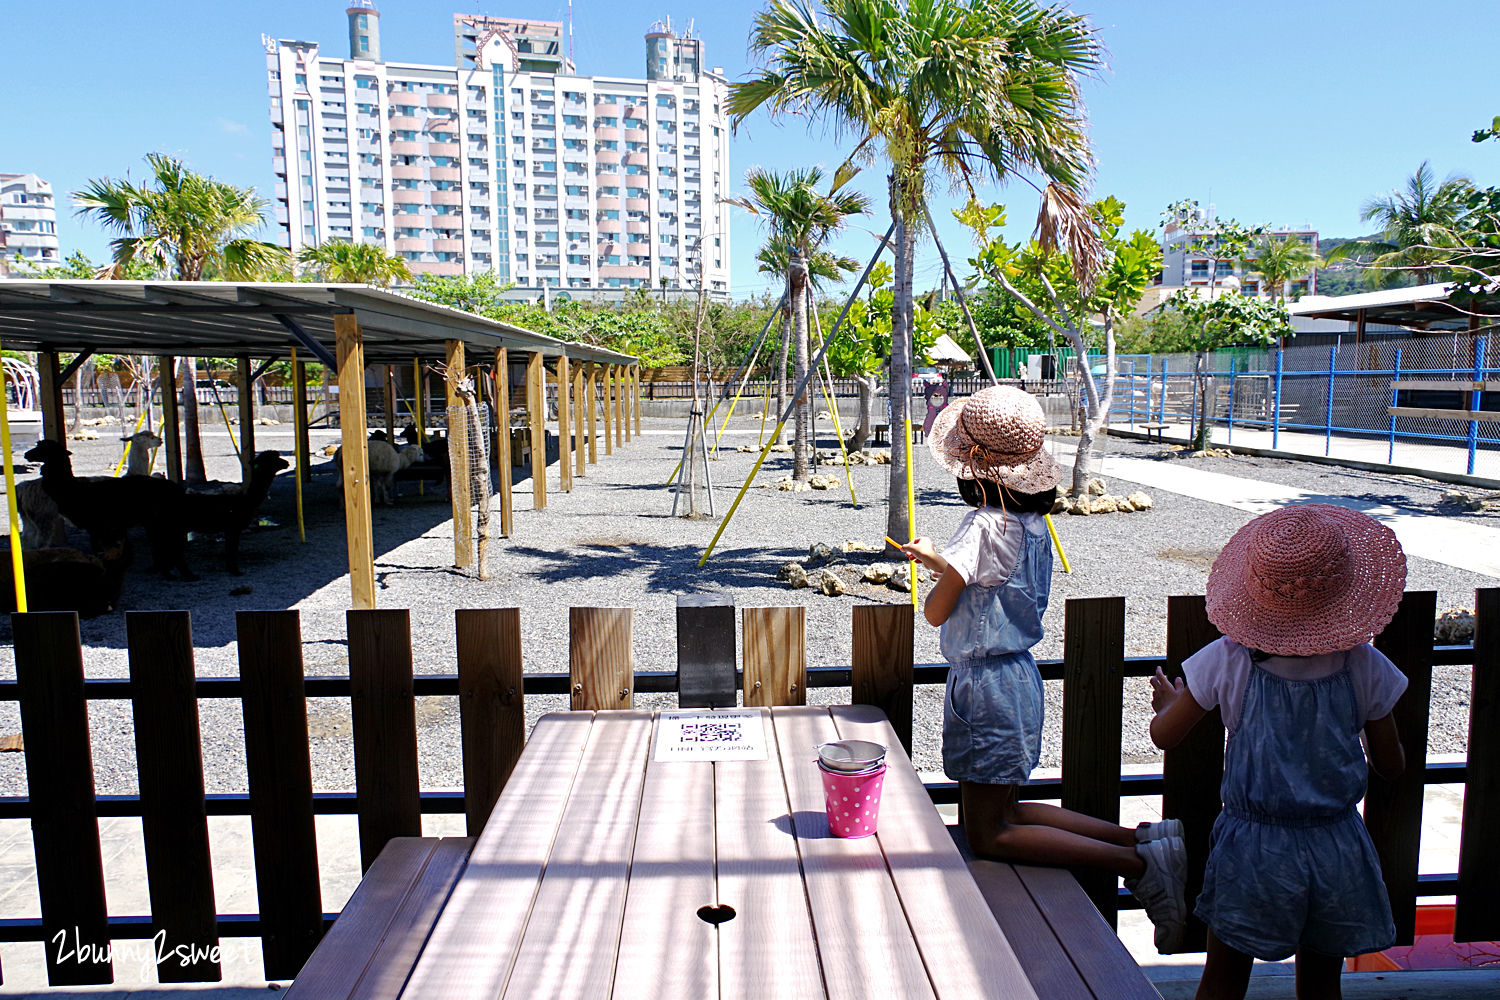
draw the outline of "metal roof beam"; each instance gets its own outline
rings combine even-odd
[[[333,355],[320,343],[304,331],[302,327],[288,316],[279,313],[274,316],[300,343],[323,363],[330,370],[337,371],[338,365]]]

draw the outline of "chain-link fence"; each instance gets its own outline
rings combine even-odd
[[[490,412],[488,405],[483,403],[469,403],[447,407],[447,446],[450,465],[450,485],[455,501],[466,496],[468,503],[467,525],[460,523],[465,519],[455,518],[455,533],[467,529],[476,558],[471,561],[471,574],[482,579],[487,578],[487,550],[490,534],[489,530],[491,494],[489,441],[491,436]],[[502,469],[498,474],[507,476],[510,470]]]
[[[1360,458],[1371,456],[1391,464],[1450,470],[1488,478],[1500,476],[1500,336],[1459,333],[1371,339],[1362,343],[1327,346],[1294,345],[1282,350],[1242,350],[1208,355],[1200,378],[1193,354],[1121,357],[1111,424],[1133,426],[1143,423],[1180,423],[1195,428],[1205,412],[1216,442],[1233,444],[1237,431],[1242,445],[1282,447],[1284,434],[1322,435],[1322,454],[1332,455],[1361,441]]]

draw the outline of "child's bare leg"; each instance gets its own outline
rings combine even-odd
[[[1027,825],[1043,825],[1065,830],[1093,839],[1134,849],[1137,842],[1134,829],[1045,803],[1017,802],[1015,811],[1016,822]]]
[[[1207,956],[1199,986],[1195,994],[1195,1000],[1244,1000],[1253,964],[1253,958],[1232,948],[1216,938],[1210,929],[1207,936]],[[1302,998],[1300,974],[1298,980],[1298,996]]]
[[[1146,867],[1132,846],[1094,838],[1060,825],[1024,822],[1017,804],[1016,786],[960,782],[960,790],[963,804],[965,833],[972,850],[977,854],[1017,861],[1100,868],[1128,878],[1139,878]]]
[[[1342,957],[1323,955],[1300,950],[1296,955],[1295,966],[1296,994],[1298,1000],[1341,1000],[1341,976],[1343,969]]]

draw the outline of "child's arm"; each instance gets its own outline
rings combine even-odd
[[[1381,718],[1368,721],[1364,729],[1365,742],[1370,765],[1380,776],[1388,780],[1396,779],[1405,769],[1404,750],[1391,712]]]
[[[1174,682],[1169,681],[1159,666],[1150,680],[1152,688],[1152,706],[1156,713],[1150,724],[1149,731],[1154,744],[1164,750],[1176,747],[1202,718],[1207,714],[1190,692],[1184,679],[1179,678]]]
[[[931,625],[940,626],[946,621],[952,612],[966,584],[960,573],[952,569],[944,556],[937,552],[931,540],[919,536],[900,548],[908,558],[916,560],[931,569],[937,579],[937,585],[929,594],[924,605],[924,615]]]

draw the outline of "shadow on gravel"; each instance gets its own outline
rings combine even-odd
[[[535,560],[538,567],[527,572],[527,576],[539,583],[562,583],[644,572],[647,590],[668,593],[719,588],[763,587],[767,583],[767,565],[806,557],[806,549],[793,546],[768,547],[752,550],[718,550],[703,569],[696,567],[703,550],[698,544],[671,545],[625,539],[602,539],[561,549],[512,546],[509,552]]]

